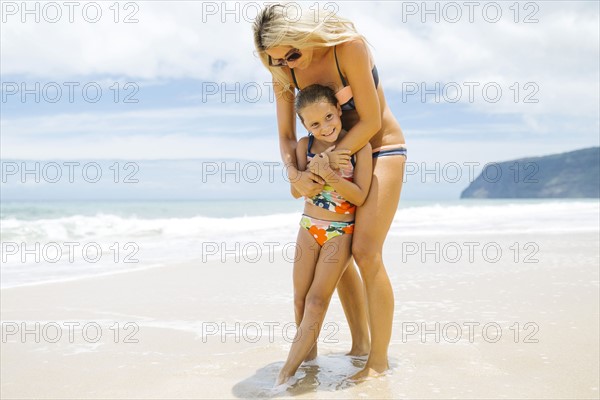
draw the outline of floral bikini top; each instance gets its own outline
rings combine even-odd
[[[305,201],[308,203],[339,214],[354,214],[357,206],[345,200],[332,186],[325,184],[322,191],[312,198],[305,197]],[[355,156],[353,155],[349,164],[345,168],[341,168],[335,172],[344,179],[353,182],[353,174],[355,162]],[[316,155],[310,152],[314,140],[314,136],[309,134],[309,140],[307,148],[307,159],[308,163]]]

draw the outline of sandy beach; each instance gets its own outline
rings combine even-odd
[[[247,257],[184,264],[57,283],[2,289],[1,294],[2,333],[1,356],[1,398],[243,398],[264,397],[333,398],[599,398],[599,307],[598,232],[569,234],[539,234],[388,237],[385,256],[396,300],[394,330],[389,352],[392,370],[388,375],[352,387],[343,381],[365,362],[343,355],[350,347],[349,330],[336,294],[332,302],[319,343],[319,356],[313,365],[303,365],[296,375],[300,380],[286,392],[278,393],[269,390],[287,354],[293,333],[291,263],[284,253],[275,251],[255,262]],[[500,246],[501,256],[494,252]]]
[[[332,1],[290,2],[211,1],[0,1],[0,327],[0,399],[99,399],[520,399],[600,399],[600,1]],[[317,343],[318,357],[302,365],[286,387],[273,387],[297,334],[294,311],[293,263],[299,226],[304,210],[314,218],[354,222],[365,258],[380,257],[382,232],[389,226],[382,256],[394,293],[393,327],[388,350],[390,371],[358,383],[348,380],[367,365],[367,356],[351,357],[352,337],[338,294],[334,293]],[[374,331],[387,339],[391,314],[387,281],[363,264],[368,276]],[[302,165],[313,153],[327,152],[331,167],[343,166],[339,185],[321,168],[326,185],[311,185],[315,176]],[[292,196],[321,186],[323,197]],[[338,195],[359,207],[353,217]],[[305,138],[317,141],[304,151]],[[306,201],[321,207],[315,214]],[[376,355],[386,346],[377,340]]]

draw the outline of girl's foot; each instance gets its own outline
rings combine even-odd
[[[277,387],[285,384],[293,377],[287,373],[282,369],[279,374],[278,376],[275,384],[274,387]]]

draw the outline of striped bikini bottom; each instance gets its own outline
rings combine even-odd
[[[397,145],[392,145],[382,146],[372,150],[372,157],[375,158],[386,156],[403,155],[406,159],[407,155],[407,149],[405,144],[401,144]]]

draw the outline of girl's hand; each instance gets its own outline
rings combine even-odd
[[[303,196],[311,198],[313,197],[322,191],[324,183],[325,183],[324,179],[310,171],[299,171],[299,175],[292,179],[291,183],[295,190]]]
[[[319,176],[324,178],[331,173],[331,169],[329,166],[329,159],[326,153],[321,153],[316,155],[310,162],[307,167],[309,171]]]
[[[345,167],[349,164],[351,156],[350,151],[345,149],[339,150],[334,150],[335,145],[328,148],[325,152],[329,159],[329,163],[331,168],[335,170]]]

